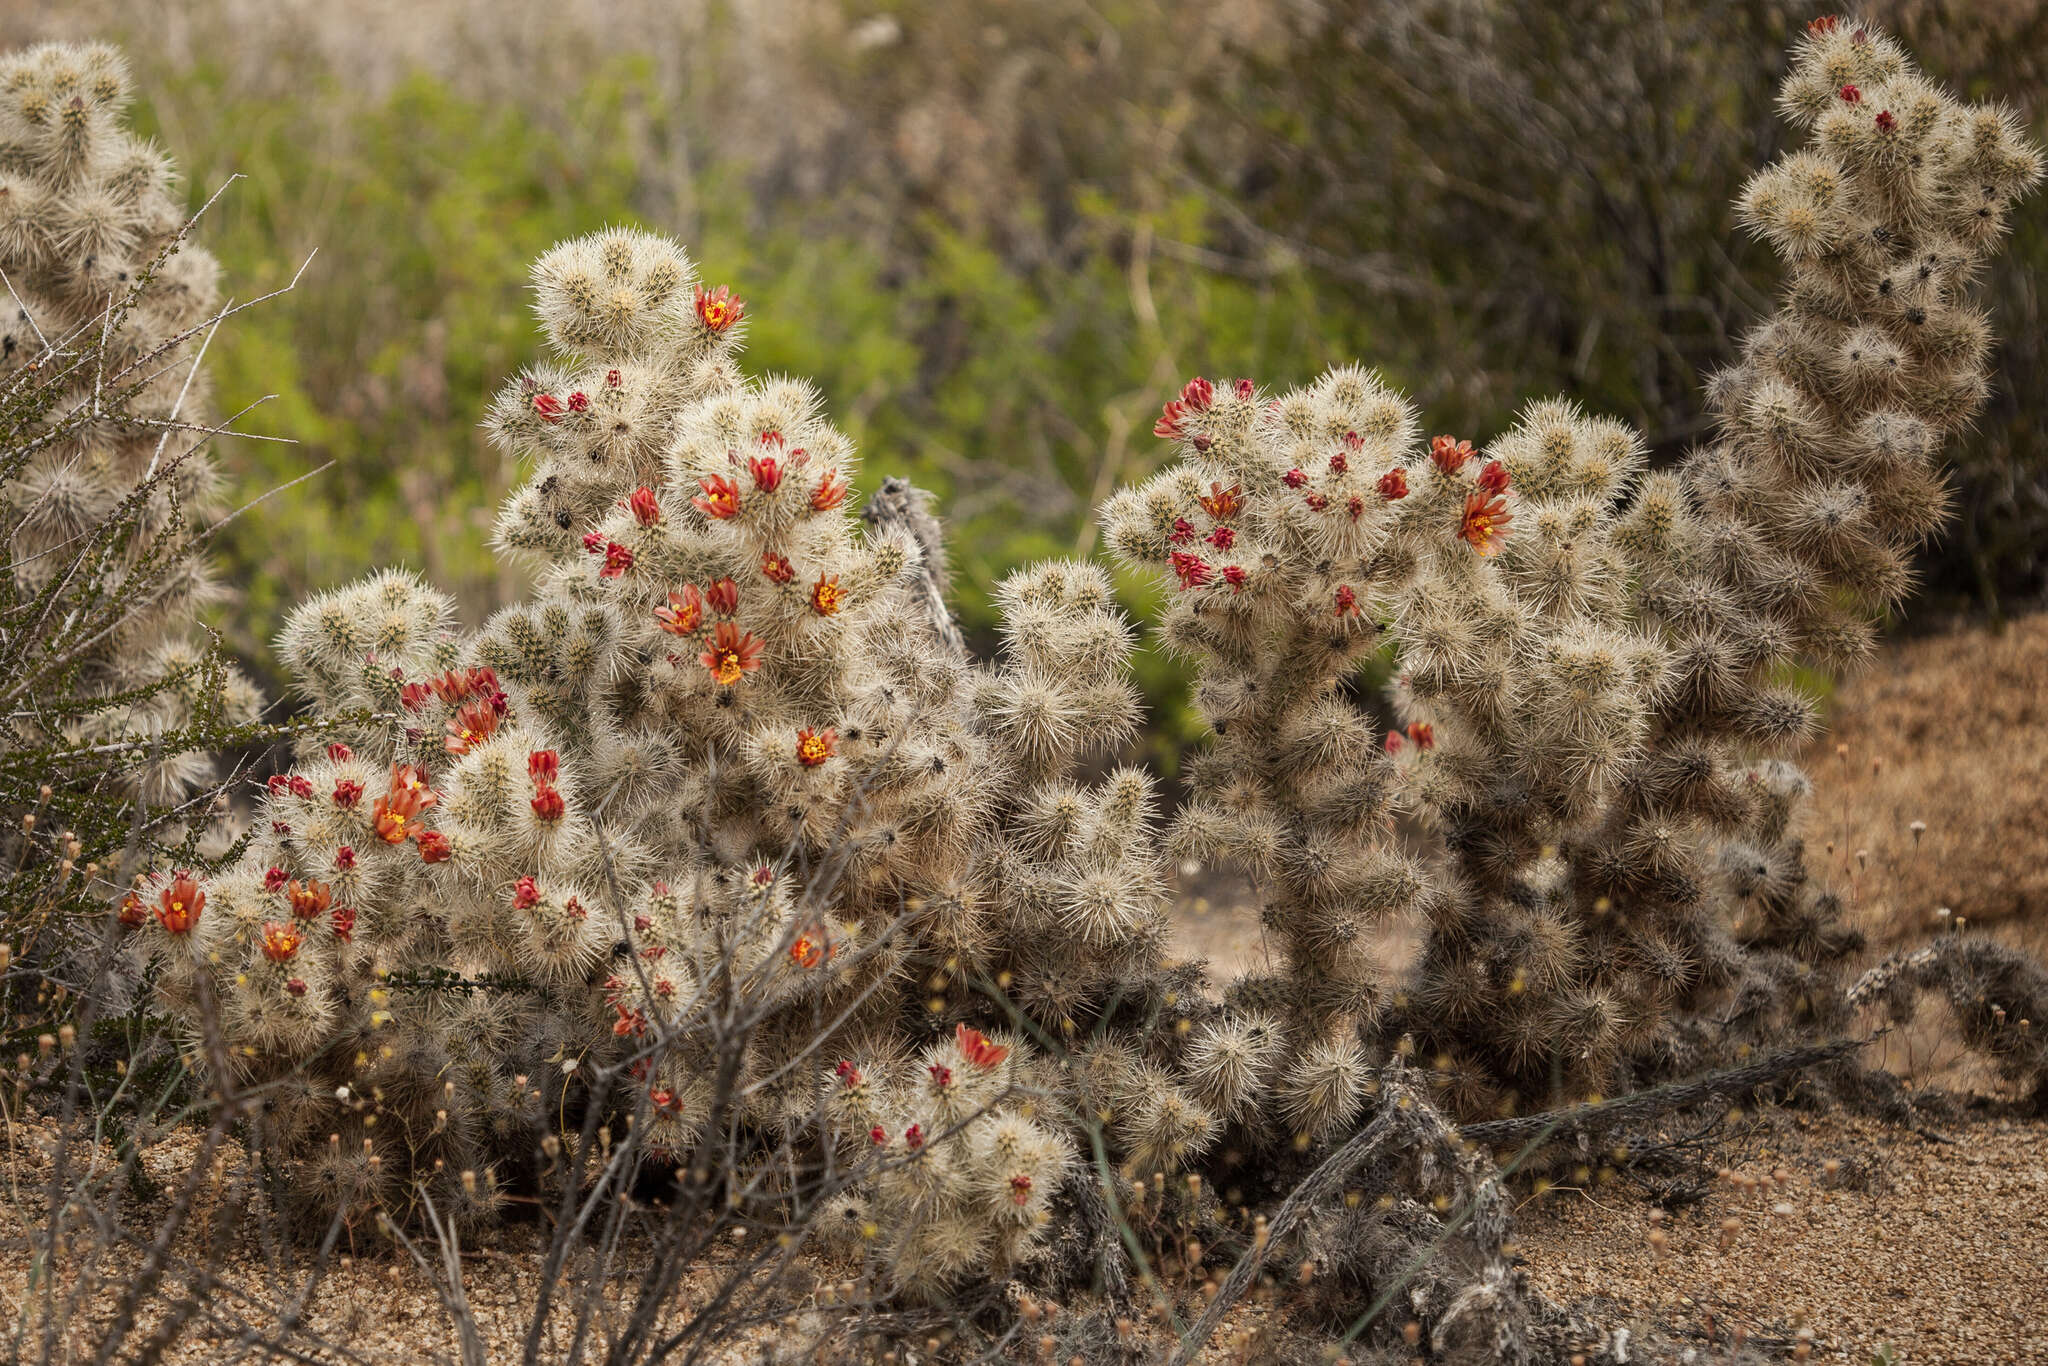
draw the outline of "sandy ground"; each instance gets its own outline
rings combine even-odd
[[[1766,1116],[1764,1135],[1694,1208],[1669,1212],[1592,1189],[1557,1187],[1523,1205],[1517,1233],[1535,1284],[1562,1303],[1598,1297],[1613,1302],[1616,1320],[1658,1324],[1699,1341],[1726,1344],[1740,1326],[1757,1346],[1792,1345],[1801,1328],[1812,1331],[1813,1360],[1868,1363],[1891,1362],[2022,1365],[2048,1362],[2048,1123],[1988,1120],[1944,1128],[1942,1143],[1854,1117]]]

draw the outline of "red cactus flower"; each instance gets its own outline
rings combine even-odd
[[[1034,1182],[1029,1174],[1019,1173],[1012,1176],[1009,1181],[1012,1202],[1020,1207],[1026,1205],[1029,1201]]]
[[[1478,489],[1486,494],[1496,496],[1506,492],[1510,484],[1510,474],[1499,460],[1492,460],[1482,469],[1475,482]]]
[[[1889,110],[1883,110],[1876,116],[1875,123],[1877,128],[1881,133],[1889,135],[1896,131],[1897,121]]]
[[[421,858],[423,863],[432,864],[444,862],[452,858],[452,845],[444,833],[433,830],[423,830],[416,833],[415,837]]]
[[[1234,393],[1239,400],[1248,401],[1252,398],[1255,391],[1254,382],[1248,378],[1238,378],[1234,384]]]
[[[749,673],[759,668],[764,643],[749,632],[742,632],[732,621],[720,621],[717,626],[707,647],[700,656],[700,661],[710,672],[715,682],[722,687],[734,687]]]
[[[581,391],[576,391],[571,393],[567,402],[567,406],[570,411],[580,413],[586,411],[590,405],[590,401],[585,393]]]
[[[344,779],[337,781],[332,796],[333,803],[338,807],[344,809],[353,809],[358,805],[364,790],[364,785],[361,781]]]
[[[756,867],[750,875],[749,884],[754,890],[765,890],[774,883],[774,871],[768,866],[764,864]]]
[[[786,584],[792,581],[795,576],[795,570],[787,557],[776,552],[767,551],[763,553],[761,565],[763,575],[772,582],[779,584]]]
[[[1340,474],[1348,472],[1349,464],[1346,454],[1341,451],[1330,456],[1328,463],[1329,468],[1332,472]]]
[[[934,1063],[928,1066],[928,1073],[933,1083],[940,1088],[951,1087],[953,1080],[951,1069],[943,1064]]]
[[[1391,502],[1406,497],[1409,491],[1405,470],[1397,466],[1381,476],[1376,486],[1383,500]]]
[[[1174,545],[1185,545],[1190,543],[1197,537],[1197,530],[1192,523],[1183,518],[1176,518],[1173,529],[1168,538],[1168,543]]]
[[[289,779],[288,789],[293,797],[303,800],[311,800],[314,794],[314,789],[309,779],[301,775],[295,774]]]
[[[563,403],[552,395],[544,392],[535,395],[532,401],[533,410],[546,422],[552,424],[558,421],[564,409]]]
[[[529,779],[536,785],[551,784],[557,779],[559,772],[559,761],[557,751],[550,749],[530,752],[528,758]]]
[[[773,493],[782,482],[783,471],[775,455],[749,457],[749,470],[756,488],[763,493]]]
[[[351,942],[353,929],[356,921],[356,910],[351,907],[336,907],[331,914],[331,923],[336,937],[343,942]]]
[[[848,481],[835,469],[828,469],[822,475],[810,498],[812,507],[818,511],[827,511],[840,507],[844,502],[849,486]]]
[[[338,848],[335,855],[334,864],[337,869],[344,872],[353,870],[357,865],[357,856],[352,846],[344,845]]]
[[[799,729],[795,752],[797,760],[803,767],[818,767],[836,754],[837,732],[830,728],[817,731],[807,728]]]
[[[1240,565],[1232,564],[1225,566],[1221,572],[1223,580],[1231,586],[1234,592],[1241,591],[1247,581],[1246,571]]]
[[[353,751],[347,744],[339,742],[332,742],[326,748],[326,753],[330,760],[337,763],[346,762],[353,758]]]
[[[1359,610],[1355,592],[1350,585],[1340,585],[1334,592],[1334,608],[1336,616],[1343,617],[1357,614]]]
[[[1407,738],[1420,749],[1426,751],[1434,748],[1434,736],[1431,722],[1410,722],[1406,728]]]
[[[688,635],[694,633],[702,621],[704,606],[701,594],[694,584],[685,584],[681,592],[671,591],[668,596],[668,606],[656,608],[654,614],[662,630],[675,635]]]
[[[405,710],[417,712],[432,695],[431,689],[420,683],[410,683],[401,687],[400,700]]]
[[[635,561],[635,557],[631,549],[616,542],[607,542],[604,565],[600,572],[600,576],[606,578],[618,578],[631,569]]]
[[[587,919],[587,910],[576,896],[571,895],[565,899],[564,909],[567,915],[574,921],[581,922]]]
[[[1203,509],[1215,520],[1222,521],[1231,519],[1242,509],[1241,486],[1234,484],[1226,491],[1219,482],[1212,481],[1210,493],[1200,497],[1199,502]]]
[[[812,609],[817,615],[827,617],[835,615],[840,611],[847,593],[840,585],[838,575],[826,575],[821,573],[810,594],[810,602]]]
[[[131,928],[139,927],[147,922],[149,912],[140,894],[132,890],[123,897],[118,915],[119,924]]]
[[[925,1137],[920,1125],[913,1123],[906,1130],[904,1136],[906,1145],[913,1150],[921,1149],[925,1141]]]
[[[281,891],[286,887],[289,878],[287,872],[282,867],[272,866],[266,870],[264,881],[265,891],[273,893]]]
[[[295,997],[303,997],[309,989],[307,982],[301,977],[294,976],[287,979],[284,985],[284,990],[289,994]]]
[[[1862,96],[1859,88],[1853,84],[1844,84],[1838,91],[1839,98],[1846,103],[1855,104],[1861,102]]]
[[[530,875],[520,877],[515,885],[513,904],[515,909],[526,910],[538,905],[541,898],[535,878]]]
[[[1219,525],[1214,528],[1206,540],[1220,550],[1227,551],[1233,547],[1236,536],[1235,530],[1227,525]]]
[[[164,930],[175,935],[183,935],[191,930],[205,906],[207,896],[189,872],[179,871],[171,882],[160,894],[156,915]]]
[[[566,813],[566,804],[558,789],[551,784],[540,785],[529,805],[538,819],[547,824],[552,824],[563,819]]]
[[[269,795],[273,798],[278,798],[284,795],[288,780],[285,774],[274,774],[267,779],[266,784]]]
[[[1298,489],[1304,486],[1308,480],[1308,476],[1300,468],[1290,468],[1282,477],[1283,484],[1290,489]]]
[[[735,483],[721,475],[713,474],[700,477],[698,481],[703,494],[693,499],[693,505],[710,517],[723,520],[736,516],[740,509],[740,491]]]
[[[598,531],[593,530],[585,534],[581,539],[581,543],[586,553],[595,555],[602,553],[607,542],[605,537]]]
[[[446,723],[445,750],[452,755],[461,756],[466,755],[489,739],[498,727],[498,713],[487,701],[473,700],[466,703]]]
[[[872,1127],[869,1134],[872,1144],[876,1146],[884,1146],[888,1141],[887,1133],[880,1125]]]
[[[1214,385],[1204,377],[1198,376],[1187,382],[1180,394],[1180,399],[1189,412],[1205,412],[1213,405]]]
[[[606,387],[615,388],[621,387],[622,379],[620,370],[614,368],[608,370],[605,377]]]
[[[1169,562],[1172,572],[1178,577],[1182,590],[1202,586],[1210,580],[1213,572],[1211,566],[1198,555],[1178,551],[1170,553]]]
[[[1840,24],[1840,16],[1835,14],[1826,14],[1811,19],[1806,26],[1806,31],[1812,35],[1819,36],[1834,32]]]
[[[729,577],[723,577],[711,586],[706,593],[706,602],[710,609],[719,616],[731,616],[736,610],[738,603],[738,587],[734,580]]]
[[[1400,753],[1407,745],[1399,731],[1389,730],[1384,741],[1385,751],[1390,755]]]
[[[991,1043],[982,1033],[961,1023],[956,1025],[956,1044],[967,1061],[978,1067],[986,1069],[995,1067],[1007,1057],[1010,1051],[1008,1047]]]
[[[1361,496],[1353,494],[1346,499],[1346,509],[1349,516],[1354,522],[1359,520],[1365,507],[1365,501]]]
[[[287,962],[296,954],[302,942],[303,935],[296,927],[273,921],[263,923],[261,930],[261,950],[265,958],[280,964]]]
[[[655,525],[663,519],[658,497],[650,487],[640,486],[634,489],[628,500],[628,506],[639,524],[645,526]]]
[[[701,284],[696,287],[694,301],[696,315],[706,330],[715,335],[724,333],[741,320],[746,313],[743,301],[732,294],[728,286],[720,285],[714,290],[707,291]]]
[[[1328,507],[1328,497],[1320,492],[1312,492],[1304,497],[1305,504],[1313,511],[1321,512]]]
[[[1475,492],[1467,497],[1457,537],[1468,542],[1483,558],[1497,553],[1514,517],[1507,511],[1505,499],[1482,492]]]
[[[1449,435],[1440,435],[1431,438],[1430,459],[1445,476],[1452,476],[1460,472],[1474,452],[1470,441],[1461,441]]]
[[[294,880],[288,883],[285,890],[293,916],[301,920],[313,920],[325,915],[331,905],[332,897],[331,886],[311,879],[304,883]]]

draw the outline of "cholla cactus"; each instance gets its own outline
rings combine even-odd
[[[888,1230],[892,1274],[918,1292],[1028,1255],[1072,1151],[1066,1121],[1082,1094],[1019,1035],[962,1060],[976,1029],[1014,1024],[1051,1042],[1169,1060],[1199,981],[1161,968],[1166,925],[1151,779],[1124,769],[1091,786],[1068,778],[1078,757],[1132,732],[1139,703],[1125,675],[1131,634],[1099,569],[1057,564],[1017,573],[1001,589],[1009,648],[1000,667],[971,667],[950,641],[914,516],[864,536],[846,506],[855,453],[801,382],[742,380],[734,357],[744,305],[700,284],[681,249],[645,232],[608,231],[555,248],[535,268],[539,310],[558,359],[509,383],[489,419],[493,436],[534,468],[499,517],[499,546],[538,567],[539,592],[467,637],[454,630],[447,598],[392,573],[307,603],[286,624],[281,653],[338,737],[273,782],[249,859],[180,897],[204,914],[162,913],[171,885],[147,889],[129,910],[144,949],[164,956],[168,997],[193,1013],[209,995],[227,1003],[230,1040],[253,1071],[290,1070],[278,1137],[322,1165],[306,1191],[328,1206],[402,1197],[417,1177],[460,1214],[476,1217],[532,1160],[534,1128],[580,1103],[576,1065],[631,1067],[629,1109],[647,1150],[684,1157],[711,1119],[725,1073],[743,1124],[764,1135],[796,1135],[845,1110],[848,1074],[894,1145],[860,1181]],[[1114,1112],[1120,1129],[1148,1142],[1157,1091]],[[905,1085],[897,1064],[923,1037],[935,1042]],[[1027,1074],[1028,1104],[1010,1098],[1010,1076]],[[1009,1049],[1001,1087],[982,1074]]]
[[[75,621],[54,666],[78,696],[123,699],[41,723],[13,722],[20,742],[84,744],[178,730],[201,702],[221,701],[241,720],[254,714],[255,695],[238,675],[203,684],[197,648],[185,639],[192,607],[212,595],[204,561],[190,549],[190,518],[215,506],[216,475],[203,453],[206,382],[198,366],[199,331],[215,310],[217,265],[209,253],[182,240],[186,221],[168,158],[121,126],[131,91],[121,55],[106,45],[47,44],[0,58],[0,301],[0,382],[13,418],[28,404],[0,472],[0,524],[17,593],[98,594],[91,606],[104,627],[96,639]],[[201,754],[176,754],[153,759],[124,776],[135,793],[153,805],[184,795],[209,769]],[[77,549],[99,536],[83,572],[74,564]]]
[[[1179,833],[1190,852],[1233,859],[1257,875],[1290,966],[1285,990],[1246,982],[1239,1004],[1289,1003],[1293,1047],[1371,1053],[1397,1032],[1411,1034],[1459,1111],[1479,1115],[1554,1091],[1607,1090],[1621,1068],[1696,1064],[1702,1042],[1750,1044],[1791,1023],[1831,1022],[1841,1009],[1819,969],[1850,945],[1831,897],[1808,886],[1795,821],[1805,779],[1774,755],[1808,733],[1811,706],[1781,678],[1789,662],[1842,669],[1869,653],[1872,617],[1904,596],[1906,552],[1943,518],[1940,445],[1972,412],[1983,391],[1989,325],[1964,295],[1975,264],[1998,245],[2006,205],[2039,178],[2038,158],[2002,111],[1959,107],[1914,74],[1889,39],[1842,22],[1818,22],[1797,52],[1783,107],[1817,137],[1752,184],[1743,214],[1788,256],[1787,302],[1710,392],[1720,435],[1676,474],[1646,474],[1634,434],[1557,402],[1538,404],[1485,452],[1441,436],[1417,459],[1408,410],[1370,378],[1346,370],[1260,409],[1245,382],[1227,391],[1197,380],[1165,411],[1159,433],[1179,440],[1184,463],[1113,502],[1105,516],[1112,548],[1179,581],[1162,635],[1199,660],[1198,703],[1218,733]],[[1431,927],[1420,966],[1383,1022],[1361,1008],[1360,931],[1409,903]],[[1402,729],[1371,754],[1362,716],[1338,688],[1376,624],[1392,633]],[[1449,857],[1433,886],[1406,869],[1383,818],[1406,805],[1437,826]],[[1330,1104],[1289,1075],[1278,1092],[1296,1129]],[[1732,997],[1732,1029],[1681,1027],[1672,1013]]]

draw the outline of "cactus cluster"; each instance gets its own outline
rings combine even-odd
[[[395,572],[313,600],[291,615],[281,653],[331,731],[268,786],[247,858],[216,878],[161,875],[121,907],[196,1047],[216,1006],[228,1064],[271,1083],[271,1140],[310,1165],[294,1196],[344,1213],[430,1190],[438,1208],[481,1219],[509,1186],[547,1180],[535,1138],[603,1103],[625,1112],[647,1152],[686,1163],[711,1127],[816,1144],[850,1178],[828,1218],[913,1295],[1023,1263],[1044,1250],[1053,1197],[1093,1143],[1136,1177],[1196,1168],[1213,1154],[1310,1152],[1358,1129],[1395,1055],[1414,1053],[1459,1115],[1487,1115],[1680,1067],[1841,1009],[1827,971],[1849,942],[1806,877],[1796,822],[1806,780],[1780,756],[1812,723],[1786,666],[1853,664],[1906,588],[1905,553],[1941,520],[1940,447],[1981,397],[1988,329],[1965,287],[2039,163],[2006,114],[1949,102],[1874,31],[1817,24],[1796,53],[1784,108],[1816,135],[1756,180],[1743,212],[1789,258],[1786,302],[1712,391],[1715,437],[1679,469],[1652,473],[1634,433],[1557,401],[1536,404],[1489,446],[1420,434],[1412,406],[1369,372],[1349,367],[1276,397],[1249,381],[1191,381],[1159,419],[1179,461],[1102,509],[1111,552],[1167,582],[1161,639],[1190,662],[1213,742],[1188,765],[1189,802],[1164,834],[1150,777],[1128,768],[1084,780],[1082,761],[1133,732],[1132,633],[1100,568],[1048,562],[1003,581],[1001,659],[969,662],[943,608],[936,535],[913,491],[888,485],[865,530],[848,505],[856,454],[803,382],[745,377],[736,358],[746,310],[663,237],[612,229],[552,249],[533,272],[551,358],[503,388],[487,426],[531,476],[503,505],[495,543],[535,572],[534,595],[464,633],[444,595]],[[1168,959],[1167,859],[1228,861],[1251,873],[1283,964],[1207,996],[1201,970]],[[1415,965],[1392,972],[1375,933],[1408,919],[1427,931]],[[1387,661],[1397,730],[1384,730],[1366,682]],[[602,1101],[585,1079],[617,1073],[630,1083]]]
[[[1788,261],[1784,303],[1709,392],[1715,437],[1674,471],[1648,472],[1635,434],[1555,401],[1536,404],[1483,452],[1445,435],[1416,450],[1410,411],[1369,377],[1346,371],[1270,404],[1198,380],[1167,408],[1158,430],[1179,443],[1181,462],[1105,510],[1111,547],[1131,562],[1167,571],[1177,595],[1162,634],[1197,660],[1200,706],[1217,734],[1177,833],[1190,852],[1227,857],[1255,875],[1288,964],[1283,980],[1241,983],[1232,996],[1279,995],[1315,1032],[1289,1044],[1372,1054],[1407,1041],[1433,1066],[1440,1092],[1466,1117],[1594,1091],[1839,1017],[1841,996],[1825,967],[1854,945],[1832,896],[1809,885],[1796,824],[1807,781],[1781,756],[1811,729],[1812,705],[1788,680],[1790,665],[1836,672],[1870,653],[1874,617],[1896,607],[1908,588],[1907,555],[1945,516],[1939,451],[1983,398],[1990,328],[1966,286],[2001,238],[2008,204],[2039,180],[2039,157],[2004,110],[1959,105],[1920,78],[1882,34],[1832,19],[1815,23],[1796,51],[1781,107],[1814,136],[1752,182],[1741,213]],[[1357,931],[1407,904],[1430,928],[1420,961],[1407,980],[1361,992]],[[1345,683],[1378,628],[1390,639],[1400,728],[1368,754],[1365,707]],[[1386,816],[1410,810],[1438,832],[1444,858],[1427,876],[1408,871]]]
[[[725,1048],[737,1047],[743,1123],[766,1135],[794,1133],[853,1108],[891,1265],[908,1288],[937,1284],[987,1256],[1024,1257],[1073,1148],[1058,1114],[1086,1102],[1151,1152],[1197,1147],[1211,1126],[1191,1097],[1152,1082],[1200,979],[1162,967],[1168,928],[1152,779],[1133,768],[1079,782],[1076,760],[1131,733],[1139,706],[1125,673],[1132,634],[1100,569],[1058,563],[1018,572],[1001,586],[1007,649],[995,666],[969,665],[930,606],[931,578],[913,521],[865,533],[847,505],[855,454],[805,384],[738,373],[742,302],[700,284],[682,249],[652,234],[612,229],[553,249],[534,268],[538,309],[557,359],[508,383],[489,417],[491,434],[532,468],[499,517],[497,544],[536,570],[535,596],[463,634],[446,597],[393,572],[305,603],[285,624],[280,653],[330,727],[264,794],[250,855],[206,884],[157,879],[124,905],[142,952],[164,958],[163,992],[193,1022],[217,1000],[237,1066],[277,1082],[272,1141],[317,1163],[298,1193],[329,1209],[386,1199],[416,1179],[460,1218],[485,1216],[507,1180],[533,1177],[534,1135],[580,1107],[579,1066],[630,1068],[633,1118],[647,1152],[683,1159],[709,1119]],[[1114,1051],[1123,1088],[1110,1103],[1043,1061],[1031,1033],[1054,1047]],[[963,1041],[1004,1030],[999,1073]],[[731,1002],[748,1021],[736,1045]]]
[[[176,730],[200,702],[199,650],[188,637],[193,607],[215,595],[204,558],[190,551],[194,520],[217,504],[217,477],[205,452],[207,384],[198,363],[204,326],[217,309],[217,265],[210,253],[183,240],[187,221],[172,164],[160,150],[124,127],[131,86],[123,59],[111,46],[51,43],[6,56],[0,65],[0,383],[16,426],[0,476],[0,518],[15,595],[81,594],[104,629],[77,631],[54,664],[76,697],[106,700],[57,718],[13,722],[19,743],[86,744]],[[124,776],[146,802],[163,803],[186,793],[210,771],[204,755],[185,753],[156,757]],[[230,675],[215,689],[234,715],[247,720],[257,701],[246,681]],[[79,548],[91,544],[87,565],[75,565]]]

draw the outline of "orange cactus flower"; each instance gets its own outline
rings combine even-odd
[[[434,830],[423,830],[416,833],[415,837],[423,863],[434,864],[448,861],[452,856],[452,845],[445,834]]]
[[[703,494],[693,499],[693,505],[710,517],[723,520],[737,516],[740,510],[740,491],[737,484],[721,475],[713,474],[700,477],[699,482]]]
[[[279,964],[287,962],[297,953],[304,935],[294,926],[269,920],[262,925],[261,951],[266,959]]]
[[[812,925],[800,932],[792,943],[789,952],[792,963],[804,969],[811,969],[819,966],[832,955],[832,949],[821,927]]]
[[[700,662],[710,671],[715,682],[722,687],[732,687],[739,683],[746,674],[758,669],[764,643],[750,632],[742,632],[732,621],[721,621],[717,625],[709,645],[700,657]]]
[[[1470,544],[1479,555],[1487,557],[1497,553],[1513,519],[1504,498],[1476,491],[1467,497],[1458,536]]]
[[[848,481],[835,469],[827,469],[811,494],[811,505],[816,511],[827,511],[840,507],[844,502],[849,486]]]
[[[139,893],[130,890],[122,900],[118,917],[120,924],[132,928],[138,927],[146,923],[149,913]]]
[[[294,917],[303,920],[315,919],[327,912],[332,900],[332,890],[328,884],[312,880],[303,883],[293,880],[286,883],[285,891]]]
[[[745,317],[744,301],[732,294],[728,286],[722,285],[713,290],[707,290],[700,284],[695,289],[694,302],[696,315],[705,328],[714,335],[724,333]]]
[[[720,579],[707,590],[705,596],[707,605],[716,615],[729,617],[736,611],[738,603],[738,587],[734,580],[728,576]]]
[[[1445,434],[1431,438],[1430,459],[1445,476],[1456,475],[1473,455],[1473,449],[1470,441],[1461,441]]]
[[[1381,497],[1386,501],[1394,501],[1408,496],[1409,488],[1405,470],[1397,466],[1381,476],[1377,485]]]
[[[635,488],[628,500],[628,506],[639,525],[650,526],[658,523],[663,519],[657,496],[651,488],[641,486]]]
[[[206,895],[189,872],[180,871],[160,895],[156,915],[165,931],[176,936],[189,933],[197,921],[206,904]]]
[[[1232,518],[1242,508],[1241,485],[1233,485],[1227,490],[1218,482],[1212,480],[1210,493],[1200,497],[1199,502],[1203,509],[1214,519],[1222,521]]]
[[[820,616],[832,616],[838,613],[846,596],[845,591],[839,584],[839,576],[821,574],[811,591],[810,598],[812,609]]]
[[[426,809],[437,803],[439,797],[427,786],[425,774],[411,765],[395,766],[390,791],[373,804],[372,828],[379,838],[390,844],[400,844],[413,833],[411,823]]]
[[[459,756],[466,755],[483,743],[494,733],[498,725],[498,713],[487,701],[474,700],[467,703],[446,723],[447,735],[443,745],[448,753]]]
[[[1418,721],[1409,723],[1406,728],[1407,737],[1420,749],[1426,751],[1434,748],[1434,735],[1432,723]]]
[[[1010,1051],[1008,1047],[990,1043],[982,1033],[961,1023],[956,1025],[956,1044],[968,1062],[978,1067],[986,1069],[995,1067],[1007,1057]]]
[[[804,728],[799,731],[796,747],[796,757],[799,763],[806,767],[817,767],[823,764],[836,753],[837,732],[829,728],[819,731]]]
[[[1476,488],[1490,495],[1498,495],[1507,492],[1511,481],[1510,473],[1499,460],[1492,460],[1484,467],[1475,481]]]
[[[662,630],[675,635],[688,635],[694,633],[702,622],[704,607],[702,595],[696,585],[687,582],[680,592],[671,591],[668,596],[668,606],[656,608],[654,615]]]
[[[795,571],[787,557],[772,551],[766,551],[762,557],[762,574],[773,583],[784,584],[791,582],[795,576]]]

